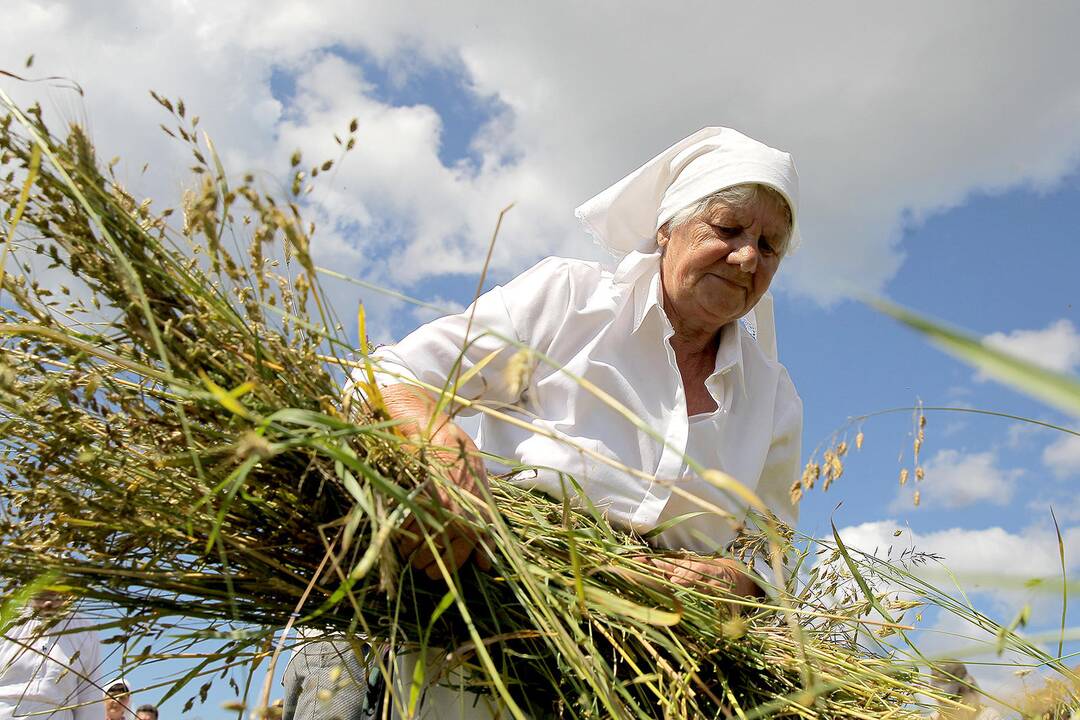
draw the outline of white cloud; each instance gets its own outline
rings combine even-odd
[[[960,385],[951,385],[946,390],[946,395],[950,400],[953,406],[970,408],[974,406],[971,403],[971,399],[975,394],[975,389],[971,385],[965,384]]]
[[[957,608],[973,602],[979,610],[1000,624],[1008,624],[1025,604],[1031,607],[1031,619],[1027,631],[1055,637],[1060,614],[1060,563],[1056,536],[1049,521],[1017,532],[995,527],[980,529],[951,528],[930,532],[915,532],[890,518],[842,528],[838,531],[848,547],[895,563],[903,553],[912,551],[941,557],[940,563],[908,564],[913,574],[959,600]],[[982,629],[959,614],[929,607],[926,626],[916,622],[915,642],[927,657],[963,659],[984,690],[1005,699],[1015,697],[1022,684],[1007,663],[1025,661],[1020,653],[997,654],[995,631]],[[1080,540],[1080,526],[1063,527],[1065,547],[1076,547]],[[1080,568],[1080,559],[1066,553],[1066,569],[1070,576]],[[1028,678],[1028,683],[1039,684],[1039,672]],[[878,591],[891,590],[887,584],[877,583]],[[1046,652],[1056,652],[1056,645],[1042,647]],[[1028,585],[1033,579],[1046,579],[1045,583]],[[914,618],[910,613],[904,618],[911,623]],[[913,597],[901,592],[905,600]]]
[[[1039,526],[1022,532],[1012,532],[1000,527],[980,529],[951,528],[925,533],[916,532],[893,520],[887,519],[842,528],[841,536],[849,546],[884,558],[890,547],[894,558],[907,547],[941,556],[943,565],[957,575],[1011,578],[1035,578],[1061,576],[1057,542],[1052,527]],[[1080,527],[1063,528],[1067,548],[1080,540]],[[1080,557],[1066,556],[1068,569],[1080,568]]]
[[[1023,471],[1018,469],[1005,469],[998,467],[996,454],[992,452],[966,453],[953,449],[945,449],[938,452],[924,464],[925,478],[921,482],[912,476],[905,487],[901,488],[889,509],[894,512],[911,508],[913,504],[913,494],[917,489],[920,493],[920,504],[931,507],[953,509],[984,502],[1000,506],[1008,504],[1012,499],[1015,483]]]
[[[279,124],[276,153],[285,157],[296,147],[313,149],[317,159],[335,154],[334,136],[356,115],[360,125],[357,148],[339,167],[333,183],[318,199],[343,222],[355,224],[354,242],[367,252],[390,255],[382,265],[384,280],[408,284],[439,274],[479,271],[499,210],[520,196],[505,226],[511,230],[500,238],[492,264],[522,269],[542,245],[522,239],[522,226],[542,237],[558,236],[564,230],[550,220],[552,216],[542,193],[534,192],[531,171],[524,165],[501,165],[495,158],[482,156],[478,168],[444,165],[439,156],[443,120],[428,106],[395,107],[373,99],[361,70],[336,55],[316,52],[306,57],[296,79],[296,100],[289,116]]]
[[[164,197],[174,195],[178,178],[169,171],[187,164],[180,149],[161,147],[156,128],[162,116],[144,95],[148,88],[183,97],[202,117],[231,166],[267,168],[284,149],[326,141],[334,124],[357,114],[364,129],[360,147],[325,200],[334,214],[360,227],[348,240],[363,252],[392,241],[396,253],[388,264],[354,262],[353,270],[407,284],[438,273],[477,270],[498,210],[516,200],[493,261],[495,270],[514,273],[543,253],[597,254],[571,217],[572,207],[675,140],[706,124],[730,124],[794,153],[802,174],[805,249],[789,261],[779,282],[825,302],[853,289],[878,290],[902,263],[900,218],[920,219],[961,202],[973,192],[995,192],[1020,185],[1050,187],[1075,166],[1080,139],[1075,107],[1080,78],[1059,72],[1080,62],[1072,30],[1080,20],[1080,6],[1068,2],[1027,5],[967,3],[866,6],[854,14],[846,4],[784,5],[583,5],[567,1],[538,4],[325,2],[318,6],[281,0],[219,4],[194,0],[151,6],[133,0],[106,5],[17,0],[0,8],[0,24],[21,29],[4,39],[0,67],[18,70],[25,55],[37,53],[36,71],[73,76],[87,88],[86,116],[104,152],[123,152],[133,181]],[[443,121],[429,106],[392,107],[377,100],[358,72],[323,55],[332,46],[365,51],[398,77],[427,62],[464,67],[470,88],[507,108],[473,139],[482,161],[470,170],[442,165],[438,157]],[[269,90],[274,67],[298,71],[302,105],[282,107]],[[46,105],[83,115],[70,95],[4,82],[23,98],[48,94]],[[160,170],[149,182],[137,176],[143,158]]]
[[[962,660],[982,691],[993,697],[1011,701],[1021,696],[1024,682],[1015,675],[1016,665],[1025,663],[1025,658],[1021,654],[1008,651],[998,655],[995,648],[997,640],[995,632],[985,630],[955,615],[943,612],[939,614],[934,623],[920,632],[918,636],[919,649],[928,657],[937,659]],[[1037,684],[1042,679],[1053,676],[1048,672],[1036,672],[1027,678],[1027,684]],[[982,646],[986,652],[973,653],[972,648]],[[989,698],[982,698],[981,703],[995,705]]]
[[[950,437],[962,432],[968,428],[968,422],[961,420],[955,420],[945,424],[941,432],[941,437],[946,438]]]
[[[1028,502],[1026,506],[1030,513],[1043,517],[1050,517],[1051,508],[1059,523],[1073,523],[1080,522],[1080,495],[1070,491],[1061,496],[1049,495],[1040,495]]]
[[[1005,446],[1010,449],[1015,450],[1029,446],[1033,440],[1045,430],[1045,428],[1031,423],[1021,422],[1016,422],[1009,425],[1006,432],[1006,437]]]
[[[1080,475],[1080,437],[1064,434],[1044,449],[1042,457],[1043,462],[1058,478],[1063,478]]]
[[[983,338],[986,345],[1012,354],[1052,370],[1067,373],[1080,367],[1080,333],[1069,319],[1061,319],[1040,330],[1017,330],[1010,333],[995,332]]]

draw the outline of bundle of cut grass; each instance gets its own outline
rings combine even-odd
[[[37,107],[22,111],[5,97],[0,125],[0,194],[6,225],[0,308],[0,420],[6,478],[0,494],[0,565],[6,592],[48,573],[53,587],[77,591],[84,601],[122,610],[111,622],[141,659],[161,659],[149,646],[170,618],[201,618],[209,630],[191,633],[192,641],[216,637],[220,649],[176,684],[265,656],[272,636],[288,623],[365,638],[400,651],[435,646],[476,690],[499,695],[513,717],[668,718],[729,717],[915,717],[919,693],[936,696],[912,665],[863,651],[860,640],[872,602],[825,609],[816,589],[786,614],[774,602],[743,601],[743,615],[734,617],[714,595],[648,578],[649,545],[598,518],[492,478],[489,502],[497,509],[487,528],[492,571],[444,569],[441,582],[414,576],[393,550],[395,535],[415,515],[429,539],[447,519],[424,498],[444,476],[423,450],[411,451],[374,399],[360,407],[345,400],[341,380],[368,357],[343,341],[320,290],[309,251],[313,228],[302,223],[299,205],[306,179],[330,168],[331,160],[303,172],[295,155],[291,196],[279,200],[259,191],[250,175],[234,187],[182,104],[160,99],[194,154],[199,189],[185,199],[182,230],[122,189],[76,125],[63,138],[50,134]],[[251,239],[246,249],[226,249],[240,237]],[[404,710],[416,697],[394,698]]]

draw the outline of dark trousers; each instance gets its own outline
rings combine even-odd
[[[371,646],[364,644],[355,646],[345,639],[310,642],[297,648],[284,674],[282,682],[285,689],[283,720],[362,720],[379,717],[385,692],[385,685]]]

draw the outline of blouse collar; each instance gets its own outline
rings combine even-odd
[[[631,333],[636,335],[648,316],[655,313],[660,317],[664,328],[663,342],[667,343],[674,331],[662,305],[662,289],[660,275],[660,252],[646,253],[635,251],[628,254],[619,264],[614,273],[614,279],[616,283],[629,285],[634,314]],[[706,381],[708,389],[713,393],[713,384],[717,377],[733,369],[743,396],[746,397],[746,386],[744,372],[743,331],[742,323],[735,319],[722,327],[714,371]],[[719,406],[725,410],[730,403],[713,395]]]

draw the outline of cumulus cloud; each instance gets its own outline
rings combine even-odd
[[[1041,494],[1027,503],[1027,509],[1032,513],[1048,516],[1051,508],[1060,523],[1073,523],[1080,522],[1080,496],[1073,492],[1066,492],[1062,494]]]
[[[941,612],[932,624],[921,631],[918,636],[920,650],[928,657],[939,659],[962,659],[981,690],[991,696],[1005,700],[1014,700],[1023,694],[1024,681],[1015,674],[1016,667],[1031,662],[1021,654],[1007,650],[999,654],[996,649],[997,639],[994,631],[981,628],[955,615]],[[1037,672],[1026,680],[1028,684],[1037,684],[1042,679],[1054,676],[1048,672]],[[997,705],[987,697],[980,701],[991,706]],[[984,652],[973,653],[973,648],[982,646]]]
[[[1026,604],[1032,609],[1028,633],[1044,634],[1054,639],[1060,612],[1060,563],[1056,536],[1049,522],[1015,532],[998,527],[980,529],[954,528],[919,533],[890,518],[844,527],[838,531],[848,547],[896,563],[904,553],[922,553],[940,557],[940,563],[908,564],[912,573],[954,597],[964,592],[959,608],[973,601],[980,611],[1006,626]],[[1015,697],[1022,685],[1007,662],[1026,662],[1021,653],[998,653],[996,633],[948,610],[928,608],[926,623],[916,622],[915,642],[926,657],[963,659],[984,690],[1003,698]],[[1080,526],[1062,527],[1066,549],[1080,543]],[[1066,554],[1066,570],[1070,576],[1080,568],[1080,559]],[[1038,672],[1027,680],[1037,685],[1042,674]],[[887,584],[878,583],[879,591],[891,590]],[[1057,649],[1048,645],[1042,648],[1051,654]]]
[[[913,478],[900,491],[889,508],[893,512],[912,507],[914,491],[920,491],[920,504],[931,507],[951,509],[964,507],[980,503],[988,503],[1001,506],[1009,503],[1013,496],[1016,480],[1023,474],[1022,470],[1000,468],[995,452],[967,453],[953,449],[945,449],[938,452],[924,464],[925,478],[920,482]]]
[[[1052,323],[1042,330],[1017,330],[1009,333],[997,332],[988,335],[983,339],[986,345],[1009,353],[1052,370],[1065,373],[1071,372],[1080,367],[1080,331],[1067,319],[1061,319]]]
[[[1009,425],[1006,431],[1005,447],[1012,450],[1016,450],[1027,447],[1033,442],[1036,437],[1045,432],[1045,428],[1029,423],[1014,423]],[[1050,418],[1045,421],[1050,423]]]
[[[1072,435],[1062,435],[1045,448],[1042,455],[1042,461],[1058,478],[1065,478],[1080,475],[1080,437]]]
[[[1057,552],[1057,539],[1052,527],[1040,527],[1014,532],[998,527],[978,529],[951,528],[929,532],[917,532],[887,518],[844,528],[839,533],[845,543],[864,552],[884,558],[891,554],[895,559],[906,548],[941,556],[943,566],[962,579],[971,579],[970,587],[995,588],[995,581],[1024,580],[1044,578],[1060,578],[1062,569]],[[1076,547],[1080,540],[1080,526],[1062,528],[1065,547]],[[1069,573],[1080,568],[1080,558],[1066,555],[1066,568]]]
[[[0,7],[0,24],[21,28],[0,49],[0,68],[17,69],[26,54],[37,52],[37,69],[78,79],[88,91],[85,115],[102,147],[138,161],[129,173],[153,192],[173,193],[179,180],[165,172],[149,182],[137,176],[144,158],[166,169],[187,165],[178,150],[163,149],[155,130],[161,115],[145,98],[147,88],[182,96],[201,113],[227,161],[258,162],[264,168],[291,145],[324,142],[335,122],[356,114],[365,128],[357,158],[325,199],[344,230],[339,236],[365,254],[392,243],[390,262],[353,260],[354,268],[406,285],[440,273],[477,271],[499,208],[518,202],[504,227],[492,266],[497,272],[515,273],[544,253],[598,256],[572,219],[573,207],[678,138],[706,124],[728,124],[794,153],[802,174],[805,248],[788,261],[779,283],[827,303],[853,290],[879,290],[902,264],[901,225],[963,202],[972,192],[995,192],[1018,186],[1049,187],[1075,167],[1080,137],[1075,115],[1080,79],[1059,72],[1080,62],[1072,30],[1080,19],[1080,6],[1065,2],[1027,6],[968,2],[861,6],[856,13],[848,4],[718,6],[714,3],[583,5],[566,0],[529,6],[431,2],[407,5],[339,0],[319,4],[240,0],[225,7],[202,0],[147,6],[132,0],[108,4],[18,0]],[[339,48],[364,52],[398,79],[425,65],[461,67],[463,91],[496,100],[502,109],[473,134],[474,166],[447,165],[439,159],[445,121],[431,105],[395,106],[382,101],[359,69],[327,56]],[[299,92],[291,107],[271,92],[275,71],[295,73]],[[46,105],[80,115],[72,100],[53,93]],[[42,92],[36,87],[12,87],[25,97]]]
[[[335,152],[334,135],[354,117],[359,117],[359,141],[354,152],[339,166],[332,185],[319,198],[320,204],[337,214],[338,225],[350,225],[355,246],[377,258],[385,278],[409,285],[432,275],[478,271],[500,210],[520,196],[506,225],[509,234],[501,237],[492,262],[503,267],[518,266],[532,260],[537,244],[521,241],[521,227],[545,237],[557,236],[562,230],[552,224],[543,194],[533,193],[531,173],[527,166],[501,163],[495,150],[478,149],[478,163],[445,165],[439,154],[443,133],[442,119],[429,105],[394,106],[375,99],[361,69],[335,53],[314,52],[295,76],[296,95],[288,115],[278,126],[276,153],[285,156],[295,147],[313,149],[319,158]]]

